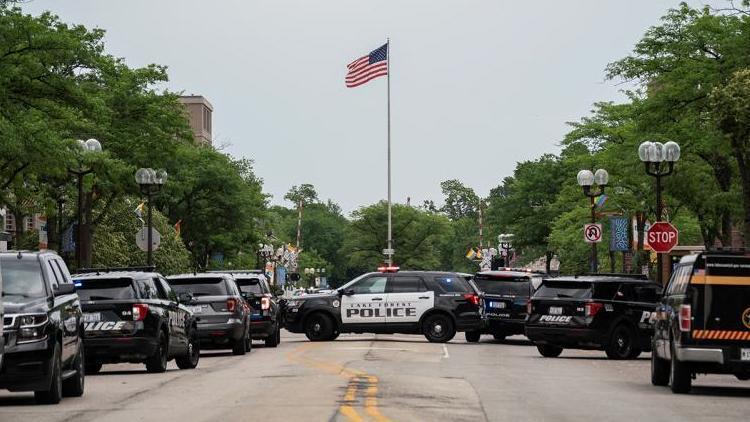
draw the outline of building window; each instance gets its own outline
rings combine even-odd
[[[15,220],[15,216],[9,212],[7,212],[5,218],[5,231],[8,232],[15,232],[15,226],[16,228]]]
[[[24,231],[28,232],[34,230],[34,218],[32,217],[24,217],[23,222],[24,220]]]
[[[211,133],[211,111],[207,108],[203,107],[203,127],[204,131]]]

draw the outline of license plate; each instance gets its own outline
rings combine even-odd
[[[552,315],[562,315],[563,313],[563,308],[561,307],[554,307],[554,306],[549,308],[549,314]]]
[[[82,316],[83,322],[100,322],[101,320],[101,313],[97,312],[95,313],[84,313]]]
[[[750,361],[750,349],[744,348],[742,349],[741,350],[741,360],[744,361]]]
[[[504,302],[490,302],[490,307],[500,309],[505,309],[506,307],[506,303]]]
[[[203,307],[201,306],[194,306],[190,308],[193,313],[202,313]]]

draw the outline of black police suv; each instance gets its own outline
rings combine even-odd
[[[168,280],[173,289],[180,295],[187,295],[185,303],[188,307],[198,318],[197,327],[201,345],[205,349],[232,349],[234,355],[243,355],[252,348],[252,341],[250,329],[250,314],[252,310],[243,298],[233,277],[229,274],[217,273],[199,273],[193,274],[170,276]]]
[[[654,317],[655,325],[651,371],[651,380],[654,385],[669,385],[674,393],[686,393],[690,391],[693,376],[698,373],[731,374],[741,380],[750,380],[750,254],[724,251],[714,251],[684,257],[675,268]]]
[[[253,271],[245,272],[233,272],[232,274],[238,286],[243,297],[252,309],[250,317],[251,325],[251,335],[253,339],[263,339],[267,347],[277,347],[280,342],[280,331],[282,324],[280,306],[276,297],[272,291],[267,279],[263,274]]]
[[[0,371],[0,388],[12,391],[33,391],[37,402],[51,404],[58,403],[62,396],[77,397],[83,395],[85,375],[84,366],[83,327],[79,300],[66,265],[60,257],[52,252],[9,252],[0,254],[0,269],[2,277],[2,300],[4,308],[3,325],[5,347],[3,361]]]
[[[476,330],[482,326],[482,310],[479,294],[466,279],[455,273],[423,271],[399,271],[394,268],[384,268],[381,272],[367,273],[349,282],[333,293],[302,295],[287,302],[285,327],[291,332],[304,333],[312,341],[333,340],[342,332],[365,333],[391,333],[422,334],[431,342],[446,342],[452,339],[457,331]]]
[[[598,274],[588,276],[562,277],[544,280],[529,302],[525,334],[537,347],[541,355],[547,357],[558,357],[565,348],[604,350],[610,359],[633,359],[643,351],[650,351],[650,340],[653,330],[650,318],[656,307],[661,291],[661,286],[648,280],[643,276]]]
[[[81,301],[85,332],[86,372],[90,374],[99,372],[104,364],[125,362],[134,363],[144,363],[149,373],[161,373],[166,371],[168,361],[174,359],[179,369],[193,369],[198,365],[200,353],[196,319],[187,307],[179,303],[177,296],[164,277],[150,269],[120,268],[116,269],[97,269],[74,276],[76,288]]]
[[[485,311],[485,323],[482,330],[466,331],[465,335],[467,342],[479,342],[481,334],[492,334],[496,340],[502,340],[509,336],[523,334],[527,315],[527,305],[535,289],[541,284],[542,278],[541,274],[520,270],[499,270],[497,271],[485,271],[475,274],[472,280],[483,295]]]

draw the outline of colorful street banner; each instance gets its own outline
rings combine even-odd
[[[629,239],[629,219],[626,217],[616,216],[618,217],[610,217],[609,221],[610,223],[610,251],[620,251],[624,252],[630,250]]]

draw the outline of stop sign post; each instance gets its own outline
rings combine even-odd
[[[679,234],[677,229],[669,222],[657,222],[650,227],[647,235],[649,244],[656,253],[669,253],[678,243]]]

